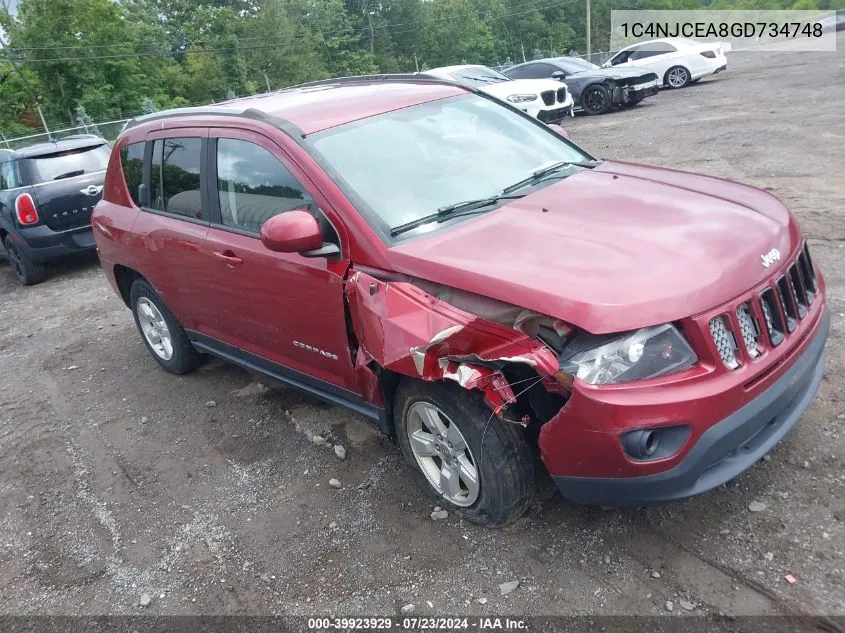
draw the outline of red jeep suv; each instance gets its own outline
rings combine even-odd
[[[103,269],[129,308],[154,359],[172,374],[190,372],[210,353],[273,381],[301,389],[370,419],[396,440],[419,485],[440,505],[476,523],[501,526],[526,511],[534,492],[535,449],[564,496],[578,502],[613,506],[662,502],[702,493],[732,479],[761,458],[789,431],[809,404],[821,381],[829,322],[822,280],[792,214],[770,193],[733,182],[667,169],[596,159],[555,130],[475,90],[426,77],[393,75],[330,80],[209,107],[162,111],[131,122],[116,143],[92,223]]]

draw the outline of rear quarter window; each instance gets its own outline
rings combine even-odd
[[[145,142],[140,142],[125,145],[120,152],[121,163],[126,183],[127,189],[135,205],[140,206],[139,188],[142,183],[144,154],[145,150]]]

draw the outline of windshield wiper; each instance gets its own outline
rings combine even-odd
[[[574,161],[560,161],[538,169],[533,172],[530,176],[507,187],[503,190],[503,194],[508,194],[541,181],[545,177],[554,174],[562,169],[566,167],[573,166],[588,168],[592,168],[598,165],[602,161],[588,161],[584,162]]]
[[[77,170],[68,172],[55,176],[53,180],[58,180],[77,176],[85,173],[84,169]]]
[[[395,237],[400,234],[417,228],[425,224],[433,222],[442,222],[450,219],[484,211],[488,207],[502,200],[518,199],[524,197],[525,194],[509,194],[504,193],[484,198],[453,203],[439,208],[437,212],[398,226],[391,229],[391,236]]]

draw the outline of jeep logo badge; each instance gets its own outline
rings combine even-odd
[[[761,256],[763,268],[769,268],[773,263],[781,259],[781,255],[778,249],[774,248],[767,253]]]

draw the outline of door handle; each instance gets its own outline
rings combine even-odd
[[[232,267],[243,264],[243,259],[237,256],[230,250],[227,250],[222,252],[213,252],[214,257],[226,264],[227,266]]]

